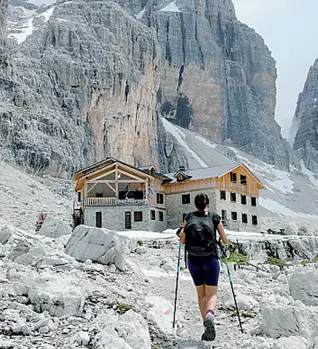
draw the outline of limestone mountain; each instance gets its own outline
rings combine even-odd
[[[290,149],[280,134],[280,128],[273,119],[276,100],[276,73],[275,62],[261,37],[253,30],[237,20],[232,2],[228,0],[183,1],[149,0],[111,1],[55,0],[1,0],[1,13],[7,12],[6,40],[1,49],[3,53],[0,62],[0,153],[3,158],[12,160],[32,170],[68,175],[78,168],[110,155],[136,165],[154,164],[165,171],[177,163],[173,158],[174,150],[170,151],[165,143],[166,134],[158,115],[220,143],[232,144],[272,164],[288,170],[290,159]]]
[[[306,167],[313,171],[318,172],[318,81],[317,83],[318,75],[318,58],[311,67],[308,73],[306,82],[305,82],[303,90],[299,95],[294,118],[290,133],[290,137],[293,142],[293,147],[299,154],[299,155],[303,160]]]

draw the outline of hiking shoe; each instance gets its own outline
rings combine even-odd
[[[207,314],[203,323],[205,328],[205,332],[203,334],[201,339],[205,341],[212,341],[214,340],[216,336],[215,323],[214,317],[211,313],[207,313]]]

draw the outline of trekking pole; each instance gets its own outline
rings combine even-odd
[[[234,290],[232,279],[232,278],[229,267],[226,254],[225,248],[219,243],[220,248],[222,252],[223,256],[224,257],[227,270],[228,278],[230,283],[233,296],[237,313],[239,324],[242,334],[243,332],[243,330],[240,316],[239,311],[238,304],[237,306],[236,296]]]
[[[173,328],[175,328],[176,316],[177,301],[178,287],[179,279],[180,267],[180,263],[181,247],[181,243],[179,240],[178,250],[178,254],[177,271],[176,283],[175,294],[174,306],[173,323]]]

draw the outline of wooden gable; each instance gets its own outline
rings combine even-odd
[[[216,187],[222,190],[227,190],[233,192],[237,192],[246,195],[254,196],[259,197],[259,190],[265,189],[263,185],[257,177],[249,170],[245,164],[241,163],[236,167],[221,175],[216,179]]]
[[[105,161],[102,163],[98,163],[82,171],[75,174],[74,179],[77,181],[75,190],[78,191],[82,189],[85,182],[90,181],[98,181],[102,182],[113,181],[116,179],[116,173],[118,178],[120,178],[122,182],[126,181],[127,183],[140,182],[144,182],[148,178],[152,178],[153,176],[129,165],[122,162],[111,159],[111,161]]]

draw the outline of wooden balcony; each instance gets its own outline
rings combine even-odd
[[[85,199],[84,203],[86,207],[97,206],[105,206],[103,207],[110,206],[115,206],[120,205],[124,206],[141,205],[147,205],[147,203],[145,199],[135,199],[129,198],[121,200],[120,200],[115,197],[91,197],[89,198],[85,198]]]

